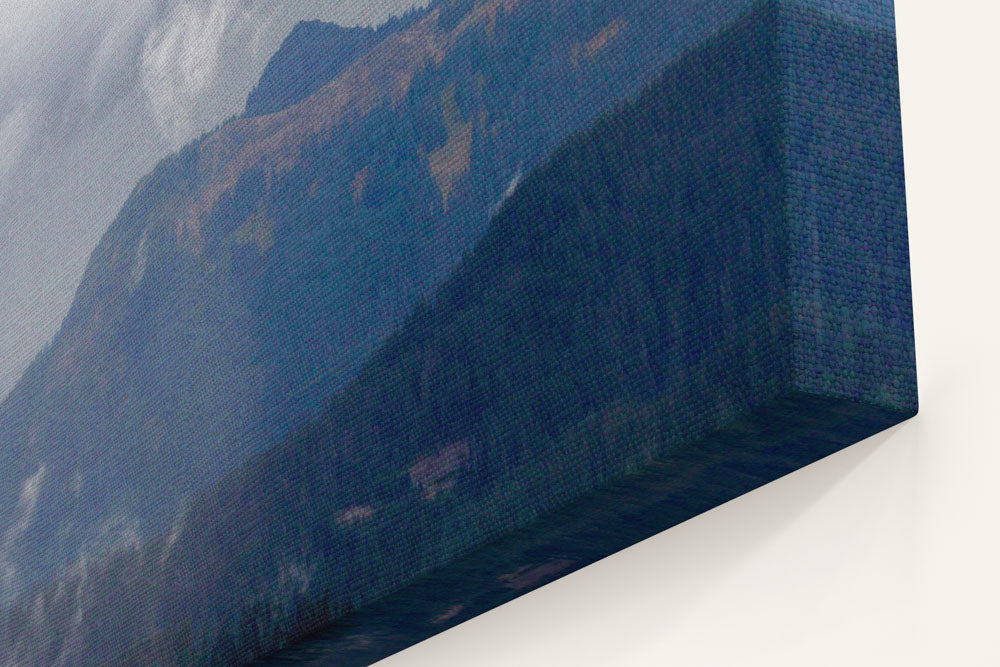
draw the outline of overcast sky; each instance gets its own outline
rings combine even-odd
[[[347,25],[376,24],[424,0],[22,0],[0,1],[0,353],[0,400],[6,394],[38,351],[50,340],[65,315],[90,253],[137,181],[163,157],[239,111],[270,56],[297,21],[317,18]]]

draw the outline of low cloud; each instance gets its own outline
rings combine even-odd
[[[15,107],[0,119],[0,179],[5,178],[9,172],[20,159],[28,145],[32,129],[32,122],[30,116],[30,102],[23,102],[19,106]]]
[[[230,18],[230,7],[224,2],[201,4],[186,2],[177,7],[167,21],[153,29],[145,40],[141,61],[142,84],[158,127],[170,144],[176,148],[192,134],[192,111],[197,105],[197,100],[209,90],[217,75],[220,49]]]
[[[18,572],[12,561],[12,553],[16,548],[18,543],[25,534],[34,518],[37,505],[46,471],[46,466],[42,465],[34,474],[22,482],[18,506],[18,519],[6,529],[0,542],[0,604],[8,602],[16,595],[18,584]]]

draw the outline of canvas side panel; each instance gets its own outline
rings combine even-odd
[[[891,0],[817,1],[808,3],[782,2],[781,52],[785,62],[785,112],[787,116],[787,213],[790,224],[790,299],[793,334],[793,386],[803,391],[864,401],[904,410],[916,411],[917,397],[896,47]]]

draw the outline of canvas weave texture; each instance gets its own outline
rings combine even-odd
[[[242,112],[163,159],[138,182],[93,251],[64,322],[0,406],[0,665],[369,664],[917,414],[917,398],[896,50],[892,0],[432,0],[370,27],[306,20],[293,28],[267,63]]]

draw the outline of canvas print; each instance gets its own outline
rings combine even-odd
[[[369,664],[912,416],[917,406],[894,20],[891,0],[358,0],[290,3],[226,0],[115,3],[109,2],[11,10],[0,95],[0,665]]]

